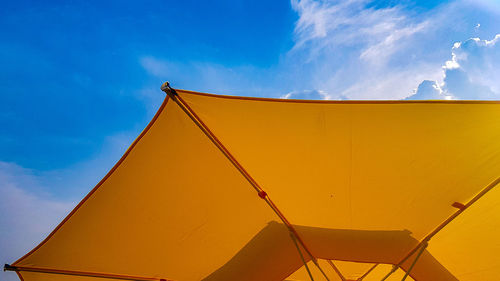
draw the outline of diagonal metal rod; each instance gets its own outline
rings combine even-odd
[[[330,260],[327,260],[327,261],[329,264],[337,274],[339,276],[342,281],[346,281],[346,279],[335,264]]]
[[[258,192],[260,197],[264,199],[273,210],[295,235],[298,240],[302,245],[314,263],[320,270],[328,281],[329,280],[317,262],[316,258],[311,253],[305,245],[302,240],[293,227],[270,199],[267,194],[236,160],[201,120],[191,108],[183,100],[168,83],[162,84],[162,90],[168,94],[193,121],[209,138],[240,172]],[[437,233],[465,210],[496,186],[500,181],[500,177],[499,177],[482,190],[462,208],[452,215],[442,223],[411,250],[408,253],[399,263],[395,265],[391,271],[383,280],[384,280],[395,271],[412,255],[425,243],[427,242]]]
[[[420,257],[424,252],[428,245],[428,243],[427,242],[422,245],[420,250],[412,263],[406,272],[404,276],[401,281],[407,280],[406,279],[409,275],[411,271],[417,262]]]
[[[380,264],[377,263],[375,264],[366,272],[359,278],[358,279],[357,281],[361,281],[370,273]]]
[[[391,271],[382,278],[381,281],[385,281],[388,278],[400,267],[396,265],[393,265]]]
[[[312,281],[314,281],[314,279],[310,270],[308,266],[306,261],[305,260],[301,250],[293,233],[290,232],[290,235],[294,244],[296,247],[302,261],[304,265],[311,280]]]
[[[429,240],[442,230],[445,227],[466,210],[499,184],[500,182],[500,177],[498,177],[486,186],[462,207],[450,216],[432,231],[419,243],[402,258],[393,268],[382,280],[383,281],[385,280],[410,257],[424,244],[429,242]]]
[[[14,271],[18,273],[21,272],[33,272],[51,274],[65,275],[80,276],[93,277],[111,279],[119,280],[142,281],[174,281],[170,279],[152,277],[146,277],[125,275],[113,274],[101,273],[81,271],[65,270],[54,269],[42,268],[29,267],[21,266],[13,266],[5,263],[4,267],[4,271]]]
[[[330,281],[329,278],[320,266],[316,258],[314,257],[312,257],[312,260],[313,262],[325,278],[328,281]]]
[[[328,277],[322,269],[317,261],[305,244],[291,223],[286,218],[283,214],[277,207],[267,194],[253,178],[228,150],[209,128],[194,111],[177,93],[175,89],[171,88],[168,81],[161,86],[161,90],[165,92],[188,116],[223,154],[244,177],[257,192],[259,197],[261,197],[266,202],[293,234],[298,241],[305,250],[315,265],[320,271],[327,281],[330,281]]]

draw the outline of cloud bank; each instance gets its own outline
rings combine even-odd
[[[464,99],[469,100],[473,99],[488,100],[500,98],[500,34],[498,34],[491,40],[482,40],[478,38],[472,38],[462,42],[457,42],[452,46],[451,59],[446,61],[442,67],[442,71],[443,75],[442,82],[425,80],[418,87],[414,94],[409,97],[409,99]]]
[[[267,67],[249,65],[226,66],[207,61],[175,62],[165,56],[148,54],[139,58],[142,67],[152,76],[156,78],[154,86],[149,86],[146,94],[156,91],[162,79],[168,78],[181,88],[225,94],[290,98],[341,99],[487,99],[498,98],[498,51],[497,37],[489,41],[475,38],[490,38],[499,32],[500,20],[500,10],[487,1],[452,1],[423,11],[404,4],[388,6],[376,5],[373,1],[361,0],[340,1],[322,0],[291,0],[291,7],[297,16],[293,31],[293,44],[289,50],[283,53],[278,63]]]
[[[479,14],[483,14],[492,7],[483,3],[473,3],[469,1],[457,1],[417,15],[410,9],[403,5],[375,8],[370,1],[361,0],[343,1],[335,1],[291,0],[292,6],[299,16],[295,28],[295,45],[288,55],[288,59],[306,66],[308,74],[302,75],[312,81],[309,86],[315,90],[325,93],[324,96],[336,99],[340,97],[351,99],[451,99],[499,99],[499,70],[500,55],[498,43],[500,34],[488,41],[474,38],[453,44],[450,59],[443,56],[452,44],[440,41],[448,35],[459,34],[463,37],[463,29],[471,28],[471,32],[480,32],[481,24],[469,19],[464,9],[473,10]]]

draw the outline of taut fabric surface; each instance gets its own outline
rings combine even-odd
[[[265,191],[288,220],[331,280],[357,280],[378,263],[362,280],[379,280],[434,230],[459,209],[451,205],[456,202],[465,204],[500,176],[500,103],[473,101],[307,101],[263,99],[210,95],[178,90],[179,95]],[[175,102],[167,98],[151,123],[112,170],[43,243],[12,265],[17,267],[104,274],[141,280],[269,280],[308,280],[308,275],[286,227],[239,172]],[[500,189],[493,188],[435,235],[411,272],[411,278],[418,281],[497,280],[500,275]],[[24,280],[89,281],[110,279],[59,274],[19,271]],[[389,280],[400,280],[414,259],[412,255]],[[315,280],[325,280],[301,247]],[[328,260],[332,261],[343,277],[333,270]]]

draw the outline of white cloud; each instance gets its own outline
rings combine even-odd
[[[449,46],[458,39],[484,34],[497,33],[500,22],[497,12],[492,12],[488,1],[478,2],[466,0],[453,1],[426,11],[417,11],[403,4],[387,7],[374,6],[371,0],[291,0],[291,6],[298,16],[294,29],[294,46],[282,55],[278,63],[269,67],[257,67],[250,65],[227,66],[204,61],[174,62],[160,56],[145,56],[140,58],[141,64],[147,72],[158,79],[154,85],[145,87],[140,94],[144,96],[154,96],[163,79],[170,79],[176,87],[205,92],[250,96],[334,99],[403,99],[418,91],[427,91],[424,96],[466,98],[464,93],[453,87],[463,71],[467,73],[468,91],[483,92],[478,98],[491,98],[492,93],[497,93],[498,67],[490,60],[490,66],[483,62],[479,68],[476,58],[470,65],[470,50],[464,55],[465,42],[456,46],[450,59]],[[420,83],[425,80],[432,81],[443,92],[430,95],[434,86],[425,83],[417,90]],[[495,39],[488,41],[474,41],[472,45],[497,46]],[[443,63],[448,75],[444,76]],[[499,58],[491,52],[490,57]]]
[[[468,30],[472,33],[479,33],[479,25],[484,33],[486,29],[475,21],[479,18],[489,25],[489,31],[494,30],[499,19],[491,11],[491,3],[476,3],[472,1],[456,1],[436,8],[428,12],[416,14],[402,5],[386,8],[373,8],[368,0],[334,1],[292,0],[292,6],[297,12],[299,16],[295,29],[295,46],[288,54],[287,59],[296,64],[301,64],[305,70],[300,77],[310,80],[309,89],[322,89],[324,95],[332,98],[345,97],[351,99],[402,99],[413,93],[411,98],[444,99],[458,98],[465,99],[487,99],[498,98],[500,77],[498,35],[492,40],[471,39],[454,45],[451,58],[446,60],[444,55],[450,44],[441,39],[455,35],[463,36],[464,31]],[[477,14],[474,19],[469,13]]]
[[[22,167],[14,163],[0,162],[0,263],[12,263],[40,243],[71,210],[104,176],[118,160],[139,133],[142,128],[129,132],[125,132],[110,136],[106,138],[99,152],[92,158],[62,169],[43,171],[28,169]],[[11,272],[1,272],[0,280],[18,280],[17,275]]]
[[[424,80],[418,87],[414,94],[407,98],[407,99],[414,100],[432,100],[453,99],[453,96],[449,95],[446,95],[440,86],[436,81],[426,80]]]
[[[470,4],[475,6],[479,6],[486,10],[491,11],[489,12],[493,13],[497,15],[500,15],[500,2],[497,0],[463,0],[464,3]]]
[[[412,17],[401,7],[379,8],[369,7],[370,0],[330,1],[292,0],[292,7],[299,16],[294,29],[294,46],[282,56],[278,64],[266,68],[243,65],[229,67],[215,63],[194,61],[182,63],[159,57],[147,55],[139,59],[144,69],[158,80],[138,93],[146,98],[154,96],[163,79],[172,81],[174,87],[214,93],[253,96],[281,97],[291,92],[297,93],[324,92],[317,98],[340,99],[398,99],[406,97],[422,79],[430,75],[432,79],[439,76],[439,62],[431,61],[415,61],[405,53],[407,48],[413,48],[419,41],[414,37],[431,29],[432,23],[427,17],[419,18]]]
[[[384,63],[395,52],[406,45],[406,39],[417,33],[425,30],[430,22],[426,20],[420,21],[407,16],[401,7],[382,8],[378,9],[366,6],[372,1],[361,0],[341,1],[334,1],[292,0],[292,8],[298,13],[299,17],[295,29],[296,43],[293,50],[302,49],[308,49],[310,61],[323,52],[328,52],[346,46],[354,47],[359,50],[359,58],[374,63]]]
[[[493,37],[500,25],[500,6],[491,0],[461,0],[418,14],[400,5],[387,8],[375,8],[366,0],[329,1],[291,0],[292,7],[299,16],[294,29],[294,46],[282,56],[278,64],[266,68],[249,65],[228,66],[210,62],[174,62],[162,55],[141,57],[138,62],[152,77],[154,83],[137,92],[150,104],[150,114],[154,113],[164,97],[158,88],[164,79],[169,79],[179,88],[225,94],[307,99],[403,99],[413,92],[412,99],[482,98],[500,98],[500,35]],[[86,192],[90,190],[114,164],[139,132],[143,126],[133,131],[109,137],[97,157],[63,169],[43,172],[28,170],[11,163],[0,163],[0,262],[11,262],[41,241]],[[452,42],[473,36],[494,39],[486,40],[475,38],[454,44],[450,54]],[[48,190],[63,193],[65,187],[71,191],[72,196],[49,193]],[[2,273],[2,277],[17,279],[14,274]]]
[[[430,59],[417,59],[422,52],[420,45],[427,43],[419,38],[436,29],[437,18],[426,14],[416,17],[403,6],[380,8],[370,6],[371,0],[334,1],[292,0],[292,6],[299,16],[295,29],[295,45],[286,57],[285,65],[303,79],[310,90],[322,89],[330,97],[336,99],[340,97],[352,99],[400,99],[406,97],[425,77],[438,78],[441,64]],[[292,65],[301,65],[303,69],[297,70],[290,67]]]
[[[482,40],[478,38],[472,38],[462,42],[456,42],[453,46],[451,52],[451,59],[446,61],[442,67],[442,84],[437,81],[425,81],[420,84],[414,95],[410,96],[411,99],[421,99],[434,97],[439,98],[476,99],[500,99],[500,43],[500,34],[498,34],[491,40]],[[439,88],[441,92],[437,95],[433,95],[429,87],[430,83]]]
[[[280,97],[280,98],[285,99],[298,99],[317,100],[343,100],[347,98],[343,96],[333,96],[324,91],[320,90],[304,90],[302,91],[293,91],[286,94]]]
[[[140,57],[140,62],[141,66],[145,69],[151,74],[157,77],[163,78],[163,77],[176,71],[175,66],[176,65],[169,65],[164,61],[160,61],[157,59],[151,56],[145,56],[141,58]]]
[[[374,63],[380,63],[384,61],[399,48],[403,47],[402,44],[406,38],[410,37],[416,33],[424,30],[427,26],[429,22],[423,22],[413,26],[403,27],[399,29],[396,29],[391,32],[381,41],[371,46],[366,49],[361,53],[360,58],[366,60],[370,61]]]
[[[490,89],[490,94],[496,95],[500,94],[500,34],[498,34],[491,40],[482,40],[478,38],[472,38],[454,46],[452,50],[453,55],[459,65],[459,69],[466,73],[471,83],[476,85],[479,87],[486,87]],[[483,94],[477,92],[477,97],[481,97]],[[449,76],[449,69],[446,69],[447,73],[446,77]]]
[[[45,238],[48,234],[63,218],[70,210],[74,206],[74,202],[69,202],[58,200],[52,198],[42,190],[36,191],[40,186],[39,180],[32,170],[26,169],[12,163],[0,162],[0,215],[0,250],[0,262],[7,263],[11,263],[29,251]],[[11,272],[1,273],[3,280],[18,280],[17,275]]]
[[[160,96],[159,89],[160,85],[167,80],[171,81],[174,88],[185,89],[197,91],[224,94],[251,96],[267,96],[276,95],[276,89],[274,85],[269,86],[271,81],[282,75],[273,69],[264,69],[248,65],[241,65],[230,67],[215,63],[207,62],[177,62],[158,57],[148,56],[139,58],[141,66],[151,75],[156,77],[155,84],[146,85],[138,94],[151,101],[151,97]]]

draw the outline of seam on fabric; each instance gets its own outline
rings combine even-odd
[[[113,173],[117,169],[130,153],[136,145],[149,130],[153,125],[163,111],[169,99],[167,95],[162,104],[158,110],[153,118],[141,133],[134,141],[119,160],[104,177],[98,183],[75,207],[56,227],[44,240],[29,252],[17,260],[11,265],[15,266],[22,261],[44,245],[72,216],[99,188]]]
[[[277,102],[290,103],[306,103],[329,104],[417,104],[421,103],[432,104],[500,104],[500,100],[317,100],[295,99],[266,98],[262,97],[249,97],[239,96],[223,95],[199,92],[187,90],[179,89],[175,89],[177,91],[200,96],[204,96],[216,98],[229,99],[243,100],[260,101]]]
[[[16,271],[16,273],[18,276],[20,280],[20,281],[24,281],[24,279],[22,275],[19,271]]]
[[[353,142],[354,144],[353,135],[353,126],[354,128],[353,121],[353,108],[349,106],[349,178],[348,185],[349,191],[348,189],[349,199],[349,217],[350,227],[353,228],[353,218],[352,197],[352,190],[353,186],[352,182],[354,165],[353,158]]]

